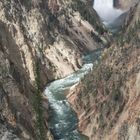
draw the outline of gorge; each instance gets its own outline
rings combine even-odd
[[[94,0],[94,2],[90,0],[47,0],[24,0],[1,0],[0,3],[0,139],[3,140],[113,140],[140,140],[140,82],[140,49],[139,45],[140,41],[140,0],[135,0],[132,2],[128,0]]]
[[[83,77],[92,69],[94,61],[97,61],[100,55],[103,50],[99,50],[99,51],[89,54],[84,58],[89,58],[85,60],[86,64],[84,64],[82,68],[76,72],[63,79],[57,80],[56,81],[51,83],[46,87],[45,94],[48,98],[50,105],[50,110],[51,108],[50,114],[51,116],[49,121],[50,123],[50,128],[52,131],[54,135],[56,140],[85,140],[88,138],[85,138],[78,132],[76,127],[78,122],[76,114],[70,109],[70,105],[67,101],[66,98],[67,92],[70,92],[71,88],[74,88],[76,84],[78,84]],[[113,0],[94,0],[94,8],[97,12],[102,20],[103,24],[109,28],[109,24],[113,26],[113,22],[122,14],[124,13],[124,11],[119,9],[114,8],[114,5]],[[118,28],[118,26],[113,27]],[[117,30],[118,29],[113,29],[113,30]]]

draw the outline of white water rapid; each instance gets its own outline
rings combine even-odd
[[[100,54],[100,50],[96,50],[98,51],[93,52],[88,55],[83,57],[84,64],[82,68],[76,72],[62,79],[58,80],[55,81],[51,83],[46,87],[45,94],[47,97],[49,101],[50,107],[50,112],[49,127],[54,136],[55,140],[88,140],[88,138],[80,133],[77,129],[78,120],[76,115],[74,111],[72,109],[69,103],[67,102],[65,93],[73,86],[81,80],[93,67],[92,61],[93,62],[99,59]]]
[[[76,114],[71,107],[66,98],[66,94],[70,89],[73,86],[79,82],[93,67],[93,62],[94,62],[99,59],[99,58],[101,51],[100,49],[87,55],[83,57],[84,64],[82,68],[76,72],[62,79],[58,80],[55,81],[47,85],[46,89],[44,93],[47,97],[49,101],[50,109],[49,127],[51,131],[53,134],[55,140],[88,140],[88,138],[83,135],[77,130],[78,120]],[[118,10],[113,7],[113,0],[94,0],[94,7],[97,12],[102,20],[103,20],[104,24],[107,23],[107,24],[113,22],[117,17],[123,13],[121,10]]]

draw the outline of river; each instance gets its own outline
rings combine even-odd
[[[45,94],[47,97],[49,101],[50,107],[50,112],[49,127],[54,136],[55,140],[88,140],[88,138],[80,133],[77,129],[78,121],[77,117],[75,113],[72,109],[70,105],[67,101],[66,98],[66,94],[70,88],[79,82],[81,78],[83,78],[85,74],[86,74],[93,69],[93,62],[95,62],[99,58],[101,51],[102,50],[97,50],[83,57],[84,64],[82,68],[76,72],[62,79],[58,80],[55,81],[47,85],[46,89],[45,90]],[[104,24],[109,24],[119,16],[123,12],[113,8],[112,0],[95,0],[94,3],[94,7],[97,12],[103,21]],[[109,15],[109,11],[113,13]],[[100,11],[101,8],[105,10]]]
[[[51,114],[49,122],[49,126],[52,132],[55,137],[55,140],[88,140],[88,138],[81,134],[80,133],[77,129],[77,126],[78,122],[77,117],[75,113],[72,109],[70,105],[67,101],[66,98],[66,94],[69,89],[74,85],[79,82],[81,78],[93,68],[93,64],[92,62],[97,60],[99,58],[101,50],[97,50],[85,56],[83,56],[83,60],[85,63],[81,69],[74,73],[64,78],[53,82],[46,87],[45,94],[48,97],[50,105],[51,112],[49,113]]]

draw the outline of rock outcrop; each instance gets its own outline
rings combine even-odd
[[[131,9],[131,11],[126,19],[125,26],[123,32],[119,34],[114,43],[107,49],[106,48],[101,58],[101,59],[92,71],[78,84],[76,88],[72,90],[70,94],[67,97],[73,108],[76,111],[79,118],[79,128],[82,133],[88,136],[90,140],[125,140],[123,139],[132,140],[140,140],[140,78],[140,29],[140,3],[139,3]]]
[[[123,10],[129,9],[129,8],[134,6],[139,0],[132,0],[134,1],[130,0],[114,0],[114,5],[115,7],[125,9]]]

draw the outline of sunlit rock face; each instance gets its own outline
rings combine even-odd
[[[112,0],[94,0],[94,4],[93,6],[96,11],[104,23],[104,24],[108,24],[113,22],[116,18],[120,16],[123,12],[122,10],[114,8],[114,1]]]

